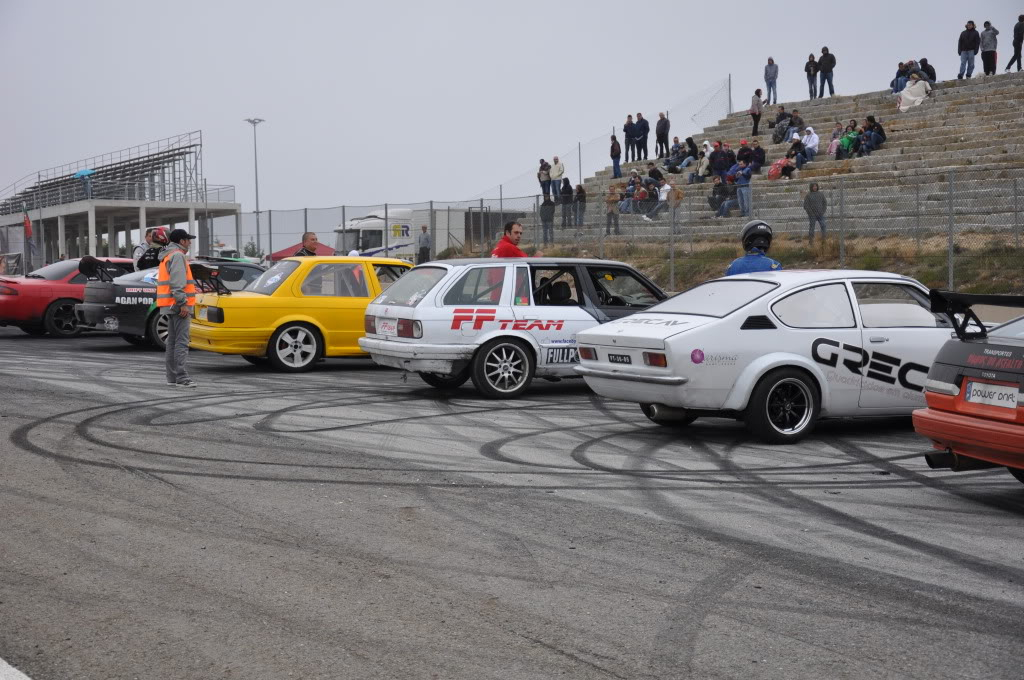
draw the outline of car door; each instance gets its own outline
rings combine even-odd
[[[592,308],[598,310],[598,319],[603,322],[624,317],[642,310],[664,299],[664,295],[634,271],[622,266],[608,266],[600,264],[582,266],[585,273],[584,284]]]
[[[528,269],[532,305],[512,305],[517,327],[530,333],[541,348],[537,370],[548,373],[565,373],[578,361],[575,336],[577,332],[596,326],[599,322],[585,307],[586,299],[579,267],[574,264],[529,265]],[[517,283],[521,283],[528,267],[516,265]],[[521,284],[516,290],[522,289]]]
[[[510,267],[505,264],[489,264],[463,268],[444,292],[442,302],[446,316],[450,314],[452,339],[458,342],[475,343],[477,338],[506,323],[512,313],[509,307],[510,296],[506,294]]]
[[[848,288],[843,280],[812,285],[787,294],[770,303],[771,311],[785,327],[784,349],[808,357],[816,363],[825,377],[823,388],[828,391],[828,414],[833,415],[847,415],[857,411],[862,382],[861,372],[864,361],[861,345],[861,332],[857,324]]]
[[[362,262],[323,262],[308,268],[299,286],[298,297],[305,312],[316,319],[326,331],[325,343],[327,356],[359,352],[357,341],[364,333],[364,314],[371,297],[366,268]]]
[[[950,336],[949,322],[930,311],[927,293],[911,284],[882,280],[878,281],[855,281],[851,283],[862,328],[862,346],[868,355],[860,399],[861,408],[891,409],[924,407],[923,388],[928,371],[939,349]]]

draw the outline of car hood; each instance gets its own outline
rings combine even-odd
[[[650,349],[663,349],[668,338],[707,324],[715,320],[709,317],[683,314],[669,314],[653,312],[639,312],[630,316],[615,320],[578,333],[576,337],[578,344],[609,345]]]

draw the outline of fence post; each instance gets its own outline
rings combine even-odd
[[[346,255],[353,249],[351,248],[347,248],[348,244],[347,241],[346,208],[344,205],[341,207],[342,213],[342,247],[346,249],[343,254]]]
[[[429,203],[429,218],[430,240],[431,245],[430,258],[431,260],[435,258],[438,251],[436,245],[436,217],[434,209],[434,202],[432,199]]]
[[[839,177],[840,199],[840,232],[839,255],[839,264],[841,268],[845,266],[846,256],[845,231],[845,182],[843,177]]]
[[[308,224],[308,208],[303,208],[304,222],[304,232],[308,232],[309,231]]]
[[[480,216],[479,220],[480,226],[480,250],[482,256],[485,248],[484,243],[485,242],[484,235],[485,230],[484,225],[484,199],[480,197],[479,202],[479,208]]]
[[[267,210],[268,218],[268,254],[272,259],[273,249],[273,242],[272,219],[272,210]]]
[[[505,221],[504,219],[503,202],[503,185],[499,185],[499,226],[503,226]]]
[[[538,238],[535,231],[535,237],[537,245],[537,249],[541,247],[540,244],[543,237],[543,226],[540,220],[539,216],[540,194],[535,195],[534,220],[535,227],[540,226],[542,233]]]
[[[669,291],[675,291],[675,253],[677,222],[677,215],[678,205],[673,205],[671,209],[672,211],[669,252],[670,265],[669,276]]]
[[[387,256],[389,245],[389,232],[390,230],[388,212],[388,204],[384,203],[384,226],[383,230],[384,242],[384,248],[383,255]]]
[[[952,169],[949,174],[947,200],[948,225],[947,234],[947,288],[952,291],[954,287],[954,227],[953,204],[953,190],[954,172]]]
[[[1020,236],[1019,213],[1019,191],[1018,178],[1014,178],[1014,247],[1019,250],[1020,246]]]
[[[921,245],[920,218],[921,216],[920,191],[920,184],[915,184],[915,230],[914,228],[916,249],[919,254]]]

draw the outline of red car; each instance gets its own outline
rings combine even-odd
[[[932,469],[947,468],[956,471],[1004,466],[1024,484],[1024,323],[1024,316],[989,329],[980,321],[970,306],[978,304],[1024,307],[1024,296],[960,294],[934,290],[930,293],[932,312],[946,314],[952,321],[957,338],[945,342],[929,372],[925,388],[926,408],[913,412],[914,426],[917,432],[931,439],[934,448],[941,452],[925,455]]]
[[[55,337],[73,337],[81,333],[75,313],[75,305],[83,300],[87,277],[79,271],[80,258],[57,262],[38,269],[24,276],[12,276],[0,275],[0,326],[16,326],[32,335],[42,335],[48,333]],[[117,276],[134,270],[131,258],[101,258],[104,268]]]

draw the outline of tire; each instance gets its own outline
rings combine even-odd
[[[655,418],[653,411],[652,404],[641,403],[640,407],[645,416],[654,423],[664,426],[675,426],[682,427],[692,424],[698,417],[689,415],[680,419],[675,419]]]
[[[132,345],[138,346],[142,345],[146,343],[146,338],[140,336],[128,334],[121,334],[121,337],[127,342]]]
[[[159,308],[151,313],[147,326],[146,338],[150,344],[160,351],[165,351],[166,347],[166,340],[168,333],[169,323],[166,315],[160,313]]]
[[[45,331],[55,338],[70,338],[78,336],[81,332],[74,309],[76,301],[67,298],[54,301],[47,309],[44,315],[43,324]]]
[[[248,355],[242,355],[242,358],[252,365],[259,366],[265,366],[269,364],[269,360],[265,357],[260,357]]]
[[[752,394],[744,416],[745,425],[756,436],[767,443],[794,443],[802,439],[813,430],[820,411],[820,400],[817,387],[813,380],[804,372],[794,368],[782,368],[770,372],[759,381]]]
[[[23,332],[32,336],[37,337],[44,336],[47,331],[43,326],[37,325],[25,325],[19,327]]]
[[[423,381],[432,387],[439,389],[454,389],[459,387],[465,383],[470,377],[470,371],[467,369],[458,374],[449,376],[443,376],[436,374],[419,372],[418,374]]]
[[[526,391],[532,381],[534,372],[534,358],[531,350],[520,341],[509,338],[498,338],[487,343],[477,351],[472,360],[470,374],[474,385],[481,394],[488,398],[501,399],[516,398]]]
[[[1013,475],[1019,482],[1024,483],[1024,469],[1016,468],[1007,468],[1011,475]]]
[[[323,353],[323,341],[318,331],[309,325],[301,323],[289,323],[278,328],[272,336],[267,348],[267,357],[274,368],[280,371],[297,373],[310,370],[317,362]]]

